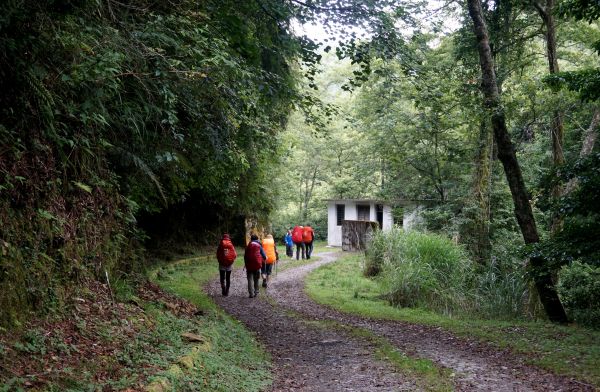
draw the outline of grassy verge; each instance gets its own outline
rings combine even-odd
[[[32,320],[20,331],[0,330],[0,392],[28,390],[45,391],[93,391],[100,390],[195,391],[199,390],[222,391],[257,391],[267,389],[271,382],[269,357],[257,344],[256,340],[239,323],[223,314],[201,290],[201,285],[216,274],[216,262],[207,258],[196,258],[182,262],[165,265],[151,272],[151,278],[175,294],[168,293],[141,276],[135,284],[122,280],[113,281],[112,290],[100,282],[87,282],[60,313],[51,318]]]
[[[253,336],[237,321],[223,313],[203,291],[202,287],[211,279],[218,279],[215,257],[200,256],[183,260],[160,267],[150,273],[150,279],[168,291],[192,303],[204,311],[203,321],[199,333],[209,339],[211,350],[195,352],[202,366],[200,373],[194,375],[195,378],[202,377],[202,389],[214,391],[256,391],[263,390],[271,384],[270,359],[268,355],[259,345]],[[238,260],[237,264],[241,267],[242,263]]]
[[[531,363],[559,374],[567,375],[600,388],[600,332],[590,330],[575,326],[561,326],[544,322],[506,321],[451,318],[419,309],[395,308],[380,298],[381,288],[377,281],[364,277],[362,273],[362,255],[344,255],[338,262],[321,267],[311,273],[307,278],[307,293],[317,302],[342,311],[372,318],[397,320],[445,328],[460,336],[475,337],[493,344],[501,348],[507,348],[525,355]]]

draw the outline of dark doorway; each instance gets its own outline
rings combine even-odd
[[[336,204],[336,220],[337,226],[342,226],[342,222],[344,221],[345,217],[345,205],[343,204]]]
[[[376,207],[376,219],[379,225],[379,229],[383,229],[383,205],[379,204],[377,204]]]

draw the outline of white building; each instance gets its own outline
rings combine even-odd
[[[382,230],[387,230],[391,229],[394,223],[391,206],[377,200],[361,199],[332,199],[328,201],[328,245],[333,246],[342,246],[342,222],[345,220],[358,220],[378,222],[379,226]]]

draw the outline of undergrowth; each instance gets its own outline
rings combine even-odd
[[[530,297],[527,283],[522,265],[495,259],[486,267],[470,261],[464,248],[441,235],[414,231],[405,232],[400,228],[396,227],[389,231],[376,233],[367,251],[364,272],[367,276],[376,277],[382,288],[381,294],[393,305],[403,307],[422,308],[449,315],[457,315],[510,320],[518,318],[531,318]]]
[[[216,269],[214,260],[204,257],[163,265],[150,273],[152,280],[164,285],[173,295],[141,277],[133,284],[130,280],[120,279],[112,282],[112,290],[94,281],[90,282],[63,312],[62,317],[32,320],[21,329],[11,332],[0,330],[0,392],[29,389],[47,391],[125,390],[228,391],[263,391],[271,382],[269,357],[242,325],[218,310],[213,302],[202,291],[202,284],[215,275]],[[194,334],[197,341],[193,341],[182,334]]]

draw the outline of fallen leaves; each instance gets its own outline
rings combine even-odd
[[[133,385],[129,385],[129,391],[142,390],[148,376],[163,370],[160,366],[132,359],[132,349],[145,354],[159,349],[147,339],[156,326],[156,321],[145,312],[144,307],[149,303],[159,304],[178,317],[194,319],[203,314],[197,307],[164,291],[148,281],[138,287],[137,296],[133,296],[125,303],[119,302],[113,303],[107,286],[99,282],[91,281],[83,292],[71,297],[71,303],[66,304],[61,320],[33,320],[20,331],[11,333],[0,331],[0,346],[3,350],[0,356],[0,384],[14,382],[27,389],[45,389],[50,385],[90,383],[97,385],[124,378],[132,378]],[[187,342],[205,343],[206,339],[199,335],[189,332],[180,335]]]

